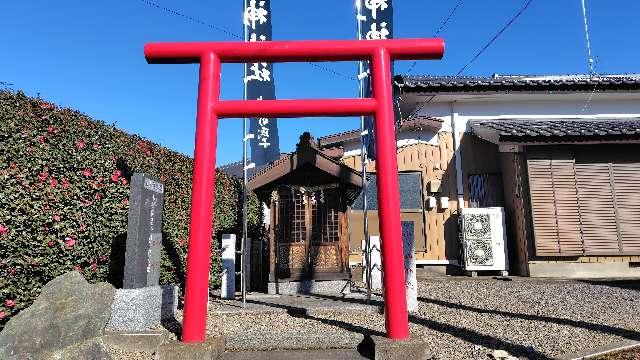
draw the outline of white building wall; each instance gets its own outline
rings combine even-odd
[[[457,113],[456,129],[463,129],[470,131],[467,125],[470,120],[492,120],[520,118],[525,119],[557,119],[561,118],[570,119],[627,118],[640,118],[640,94],[630,93],[622,93],[618,94],[596,94],[587,103],[588,94],[553,95],[553,99],[543,99],[550,96],[531,95],[531,100],[523,99],[523,95],[505,95],[484,99],[456,99],[452,97],[451,101],[427,104],[419,111],[419,115],[436,117],[442,119],[448,126],[443,126],[442,131],[451,131],[452,124],[451,120],[453,111]]]

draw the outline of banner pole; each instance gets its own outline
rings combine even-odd
[[[371,274],[372,270],[371,261],[371,251],[370,238],[368,232],[368,191],[367,170],[366,168],[368,155],[367,150],[366,135],[369,135],[369,142],[371,139],[371,134],[365,134],[365,116],[361,116],[360,120],[361,140],[361,157],[362,179],[363,203],[363,232],[365,243],[364,255],[365,267],[365,277],[367,297],[367,305],[371,300]],[[365,83],[368,87],[371,81],[367,81],[368,74],[364,72],[364,61],[359,61],[358,66],[359,92],[359,98],[366,98],[369,92],[365,87]],[[362,10],[362,0],[356,0],[356,17],[358,40],[363,40],[362,33]]]
[[[243,220],[242,218],[243,226],[241,244],[241,263],[240,267],[241,279],[241,293],[243,308],[246,304],[245,253],[245,244],[248,235],[247,196],[248,177],[247,170],[247,141],[249,140],[247,137],[247,120],[246,116],[243,120],[243,138],[242,142],[243,146]],[[248,41],[248,27],[243,25],[244,41]],[[247,100],[247,86],[245,82],[243,100]],[[243,19],[244,17],[244,13],[247,8],[247,0],[243,0]],[[247,75],[246,65],[245,63],[244,70],[243,79],[245,79]]]

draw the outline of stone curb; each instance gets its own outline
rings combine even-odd
[[[582,351],[574,353],[570,353],[559,356],[554,359],[558,360],[575,360],[590,359],[610,353],[634,348],[640,346],[640,342],[631,340],[623,340],[625,341],[618,342],[595,348],[589,349]]]
[[[156,352],[160,345],[168,341],[170,341],[167,333],[163,331],[147,331],[143,332],[107,332],[101,337],[103,341],[111,347],[112,347],[127,351],[131,351]]]
[[[204,343],[185,343],[177,341],[171,341],[160,345],[155,354],[154,360],[211,360],[218,359],[225,352],[225,341],[223,336],[207,338]]]

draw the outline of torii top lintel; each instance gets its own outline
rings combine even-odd
[[[369,60],[377,49],[384,48],[389,54],[392,60],[441,59],[444,52],[444,40],[439,38],[428,39],[396,39],[363,41],[359,40],[277,41],[253,42],[193,42],[171,43],[150,43],[145,45],[144,52],[148,63],[198,63],[202,55],[211,50],[219,57],[221,62],[230,63],[263,62],[285,62]]]

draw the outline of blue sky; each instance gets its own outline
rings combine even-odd
[[[197,65],[147,65],[143,55],[143,43],[154,41],[226,41],[235,39],[210,25],[241,35],[242,0],[153,0],[159,4],[201,20],[204,25],[150,6],[143,0],[111,1],[34,0],[30,1],[3,1],[0,5],[0,25],[3,35],[0,41],[0,81],[13,84],[11,88],[80,110],[91,116],[191,156],[193,151],[197,89]],[[462,75],[587,73],[586,56],[580,0],[534,0],[530,6],[491,47],[466,69]],[[446,40],[446,52],[442,61],[421,61],[412,69],[412,74],[455,74],[523,5],[525,1],[485,0],[464,0],[440,36]],[[598,73],[640,73],[640,1],[587,0],[592,49]],[[353,0],[272,0],[274,39],[353,39],[357,36]],[[355,97],[358,83],[347,78],[356,74],[356,63],[342,62],[322,65],[347,77],[324,71],[308,64],[276,64],[275,71],[277,98]],[[458,0],[394,0],[394,37],[431,37]],[[292,151],[301,131],[310,131],[315,137],[358,127],[358,120],[354,118],[332,119],[285,119],[279,121],[281,151]],[[223,119],[219,127],[218,165],[241,159],[242,122],[236,119]],[[223,66],[222,97],[226,99],[241,99],[243,94],[242,65],[228,64]],[[410,68],[411,62],[396,62],[396,73],[404,73]]]

